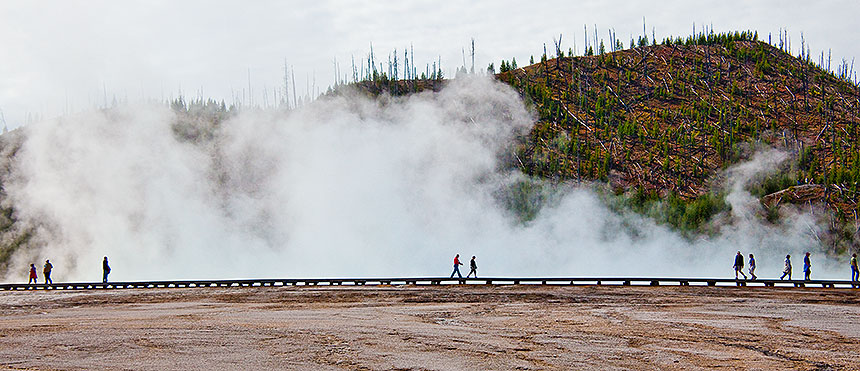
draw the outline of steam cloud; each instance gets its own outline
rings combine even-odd
[[[690,242],[671,231],[639,216],[611,211],[589,187],[557,186],[557,196],[532,221],[522,224],[504,205],[498,192],[524,176],[499,164],[517,134],[526,132],[534,121],[517,95],[506,86],[484,78],[457,79],[441,92],[375,100],[354,96],[326,99],[289,114],[249,111],[222,123],[211,140],[180,141],[172,128],[175,113],[164,107],[127,107],[50,121],[28,127],[27,140],[18,155],[14,179],[6,189],[23,222],[43,225],[36,235],[44,248],[17,254],[14,267],[51,258],[57,280],[98,280],[102,255],[111,258],[114,280],[257,277],[436,276],[450,274],[452,255],[477,256],[480,276],[635,276],[730,276],[736,250],[757,255],[759,277],[777,277],[785,254],[790,252],[800,267],[800,252],[815,248],[816,222],[810,215],[799,215],[783,225],[764,225],[751,216],[760,205],[742,188],[752,177],[785,158],[780,152],[766,152],[729,172],[732,213],[717,238]],[[820,254],[814,254],[813,278],[842,277],[841,268]],[[16,271],[6,280],[19,280]]]

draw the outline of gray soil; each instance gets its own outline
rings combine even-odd
[[[187,288],[82,292],[0,292],[0,369],[20,370],[89,369],[207,370],[218,369],[476,370],[549,369],[800,369],[819,370],[860,368],[860,290],[714,287],[467,286]]]

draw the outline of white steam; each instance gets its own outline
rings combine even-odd
[[[690,243],[673,232],[638,216],[613,212],[589,189],[562,186],[558,200],[543,208],[535,219],[523,226],[499,199],[499,191],[524,176],[499,164],[503,154],[510,153],[514,136],[527,131],[534,121],[516,94],[504,85],[485,79],[457,79],[441,92],[375,100],[353,96],[327,99],[292,113],[246,112],[221,124],[212,140],[194,143],[179,140],[171,127],[175,115],[167,108],[124,108],[46,122],[29,127],[25,144],[18,155],[15,179],[6,188],[24,223],[41,223],[38,238],[45,243],[41,251],[17,254],[16,267],[48,258],[54,263],[56,280],[95,280],[100,278],[102,255],[111,258],[113,280],[198,278],[449,275],[453,255],[476,256],[482,276],[582,276],[586,275],[729,276],[735,250],[757,254],[760,277],[774,277],[781,270],[782,256],[789,252],[800,262],[799,252],[816,247],[814,219],[801,215],[790,219],[791,225],[766,226],[750,216],[761,206],[742,187],[755,174],[784,158],[777,152],[766,153],[728,174],[734,180],[729,197],[733,219],[715,239]],[[813,277],[842,276],[819,254],[813,256]],[[17,270],[6,279],[19,280]]]

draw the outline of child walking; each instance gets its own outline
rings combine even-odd
[[[34,264],[30,264],[29,275],[29,279],[28,284],[37,284],[37,275],[36,268]]]

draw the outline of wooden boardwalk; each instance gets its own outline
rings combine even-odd
[[[429,285],[465,285],[472,284],[495,285],[604,285],[627,286],[724,286],[801,288],[808,287],[860,289],[860,282],[844,280],[783,280],[773,279],[739,280],[727,278],[666,278],[644,277],[575,277],[571,278],[555,277],[540,278],[526,277],[449,278],[445,277],[408,277],[404,278],[321,278],[299,279],[247,279],[158,281],[98,282],[61,282],[50,284],[35,284],[13,283],[0,284],[0,290],[98,290],[121,289],[178,288],[239,287],[329,286]]]

